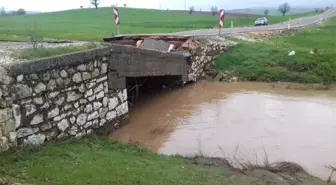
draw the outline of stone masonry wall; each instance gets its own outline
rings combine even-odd
[[[76,137],[80,137],[91,134],[107,124],[114,126],[118,126],[119,121],[127,116],[128,110],[127,97],[127,93],[126,89],[122,89],[110,90],[108,80],[108,62],[111,57],[109,48],[105,48],[95,50],[47,59],[36,61],[31,61],[15,64],[0,66],[0,152],[12,147],[29,144],[41,144],[46,141],[58,140]]]
[[[188,80],[191,81],[195,82],[200,79],[206,77],[207,73],[214,69],[215,59],[217,55],[224,52],[230,47],[235,44],[234,42],[227,40],[222,37],[216,37],[214,38],[203,38],[197,42],[199,42],[199,43],[197,47],[190,48],[189,51],[191,54],[191,61],[189,62],[188,69]]]

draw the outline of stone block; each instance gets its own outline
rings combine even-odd
[[[32,96],[33,92],[32,87],[31,89],[28,85],[22,84],[16,84],[15,87],[15,91],[13,92],[17,92],[15,94],[18,99],[21,99],[26,98]]]
[[[36,112],[36,106],[33,104],[29,104],[25,106],[26,112],[26,116],[32,115],[32,114]]]
[[[42,134],[37,134],[39,135],[34,135],[28,136],[28,137],[24,142],[24,144],[29,145],[39,145],[43,144],[46,139],[46,136]]]
[[[71,91],[67,93],[67,102],[72,102],[78,100],[81,96],[82,95],[75,93],[77,92]]]
[[[84,112],[87,113],[89,113],[93,111],[93,108],[91,104],[90,104],[86,105],[86,107],[84,108]]]
[[[9,145],[8,139],[5,137],[0,137],[0,152],[8,150],[10,146]]]
[[[59,97],[55,102],[56,105],[60,106],[64,103],[65,99],[65,97]]]
[[[67,115],[66,113],[62,114],[61,115],[54,118],[53,121],[57,121],[56,122],[61,120],[65,118]]]
[[[107,75],[103,77],[102,77],[98,79],[97,78],[97,83],[99,83],[107,80]]]
[[[121,116],[127,113],[128,113],[128,104],[129,103],[125,102],[124,103],[120,105],[116,108],[117,116]]]
[[[109,110],[108,108],[100,108],[99,111],[99,117],[101,118],[105,118],[107,113]]]
[[[49,81],[47,85],[48,90],[52,91],[56,89],[57,88],[56,81],[53,79]]]
[[[104,91],[102,91],[97,94],[96,95],[96,99],[98,100],[104,97],[105,95]]]
[[[92,79],[91,78],[91,74],[88,72],[84,72],[82,73],[83,79],[84,80]]]
[[[30,125],[37,125],[43,122],[43,116],[40,114],[38,114],[34,116],[30,123]]]
[[[99,114],[98,111],[96,111],[88,115],[88,121],[95,120],[93,119],[98,119],[99,118]]]
[[[13,119],[10,119],[5,122],[1,123],[0,124],[0,134],[1,132],[2,129],[2,135],[1,133],[0,135],[5,136],[9,136],[10,133],[15,131],[16,129],[15,123]]]
[[[73,126],[69,129],[68,133],[73,136],[77,136],[76,135],[78,131],[78,130],[77,126]]]
[[[109,100],[108,106],[110,111],[116,108],[118,104],[118,99],[115,97],[111,98]]]
[[[103,106],[101,102],[94,102],[93,105],[94,110],[98,110],[99,109]]]
[[[109,106],[108,105],[109,100],[108,97],[104,97],[103,100],[103,106],[105,107]]]
[[[57,125],[59,130],[64,131],[70,126],[69,123],[70,122],[66,119],[64,119],[59,123]]]
[[[41,124],[40,127],[41,131],[45,131],[51,129],[52,127],[50,123],[43,123],[45,124]]]
[[[109,122],[110,121],[116,118],[117,116],[117,112],[115,111],[111,111],[107,113],[106,118]]]
[[[85,97],[88,97],[93,95],[93,91],[94,90],[90,89],[85,93]]]
[[[101,74],[106,74],[107,73],[108,65],[107,63],[102,63],[101,68]]]
[[[95,68],[91,73],[93,78],[99,76],[100,74],[100,73],[99,69]]]
[[[87,115],[85,114],[80,114],[77,118],[77,124],[81,126],[85,124],[87,120]]]
[[[62,71],[61,69],[60,76],[63,78],[67,78],[68,76],[68,72],[67,71],[63,69]]]
[[[38,105],[42,105],[44,102],[42,97],[38,97],[40,98],[35,98],[33,101],[34,103]]]
[[[47,71],[41,75],[42,80],[45,82],[49,81],[50,79],[50,75],[49,71]]]
[[[24,76],[22,75],[18,75],[17,78],[17,82],[19,82],[23,81]]]
[[[53,92],[49,93],[48,97],[51,99],[52,99],[58,96],[59,94],[59,92]]]
[[[75,73],[72,78],[73,82],[78,83],[82,81],[82,78],[81,73],[77,72],[79,73]]]
[[[76,117],[72,116],[70,119],[70,123],[73,124],[77,123],[76,122]]]
[[[57,107],[53,109],[49,112],[48,113],[48,119],[53,118],[57,116],[58,116],[60,111],[58,107]]]
[[[37,132],[38,130],[39,129],[27,128],[21,128],[17,130],[17,136],[18,138],[22,138],[33,134]]]
[[[87,122],[84,126],[84,128],[88,128],[92,126],[93,122],[91,121]]]
[[[77,65],[77,70],[82,72],[86,71],[86,65],[82,64],[78,66]]]
[[[15,122],[16,128],[19,128],[21,125],[22,124],[21,119],[21,113],[20,106],[16,104],[13,104],[12,107],[13,114]]]
[[[103,84],[99,84],[94,90],[94,93],[97,94],[99,92],[104,90],[104,85]]]

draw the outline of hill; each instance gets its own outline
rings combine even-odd
[[[335,31],[336,27],[336,18],[332,18],[321,25],[297,31],[293,31],[280,37],[278,36],[272,36],[268,38],[262,37],[262,40],[258,40],[254,42],[239,41],[239,44],[231,48],[224,54],[217,58],[216,69],[227,71],[232,71],[234,75],[244,80],[252,81],[283,82],[315,83],[322,84],[331,84],[336,82],[336,49]],[[289,55],[289,51],[295,51],[294,55]]]
[[[101,8],[97,9],[81,9],[64,11],[21,16],[5,17],[0,17],[0,40],[24,40],[28,33],[28,28],[31,28],[35,20],[37,26],[37,34],[42,38],[68,39],[81,40],[100,40],[104,37],[108,37],[116,33],[116,27],[114,21],[113,8]],[[217,27],[219,21],[217,16],[209,16],[194,14],[189,14],[185,12],[166,11],[147,9],[142,9],[120,8],[119,12],[121,22],[120,29],[122,34],[149,33],[165,33],[174,32],[197,29],[205,29]],[[225,21],[225,27],[229,27],[232,20],[235,26],[249,25],[253,25],[255,18],[247,18],[227,17]],[[269,17],[270,24],[288,20],[288,17]],[[304,13],[296,16],[297,17],[304,16]]]
[[[228,10],[228,12],[233,13],[243,14],[247,14],[264,15],[264,10],[268,9],[269,11],[269,15],[275,16],[279,16],[283,15],[277,10],[279,9],[272,7],[265,7],[263,8],[254,8],[240,9]],[[292,8],[292,9],[288,14],[288,15],[299,14],[312,12],[316,9],[312,8]]]

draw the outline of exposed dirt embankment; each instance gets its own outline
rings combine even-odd
[[[220,169],[226,170],[230,176],[236,177],[242,180],[247,184],[256,185],[262,184],[281,185],[333,185],[336,183],[328,182],[324,181],[318,178],[314,177],[310,175],[300,166],[294,163],[286,162],[279,162],[271,164],[266,161],[264,165],[242,164],[234,165],[239,167],[233,167],[232,162],[225,159],[219,158],[209,158],[201,157],[195,156],[197,157],[187,158],[195,164],[199,165],[203,165]]]

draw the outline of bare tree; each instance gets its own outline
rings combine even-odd
[[[39,47],[39,43],[37,33],[37,24],[35,20],[33,26],[33,27],[31,30],[26,24],[26,27],[28,34],[29,39],[33,49],[35,50],[33,51],[37,51],[38,47]]]
[[[269,10],[267,9],[265,9],[264,12],[265,17],[268,17],[269,13]]]
[[[192,14],[194,12],[195,8],[194,6],[190,6],[189,9],[189,14]]]
[[[95,7],[97,10],[100,3],[100,0],[90,0],[90,2],[94,7],[95,5]]]
[[[211,8],[211,12],[214,17],[218,12],[218,8],[216,6],[212,6]]]
[[[16,11],[16,15],[20,15],[18,16],[22,15],[25,15],[26,13],[27,12],[23,9],[21,8]]]
[[[4,7],[0,8],[0,16],[6,16],[6,12]]]
[[[127,4],[123,4],[123,5],[126,9]]]
[[[288,2],[284,3],[280,5],[279,5],[278,9],[280,13],[281,12],[283,15],[284,17],[286,14],[286,13],[290,12],[291,8],[289,4],[287,3]]]

